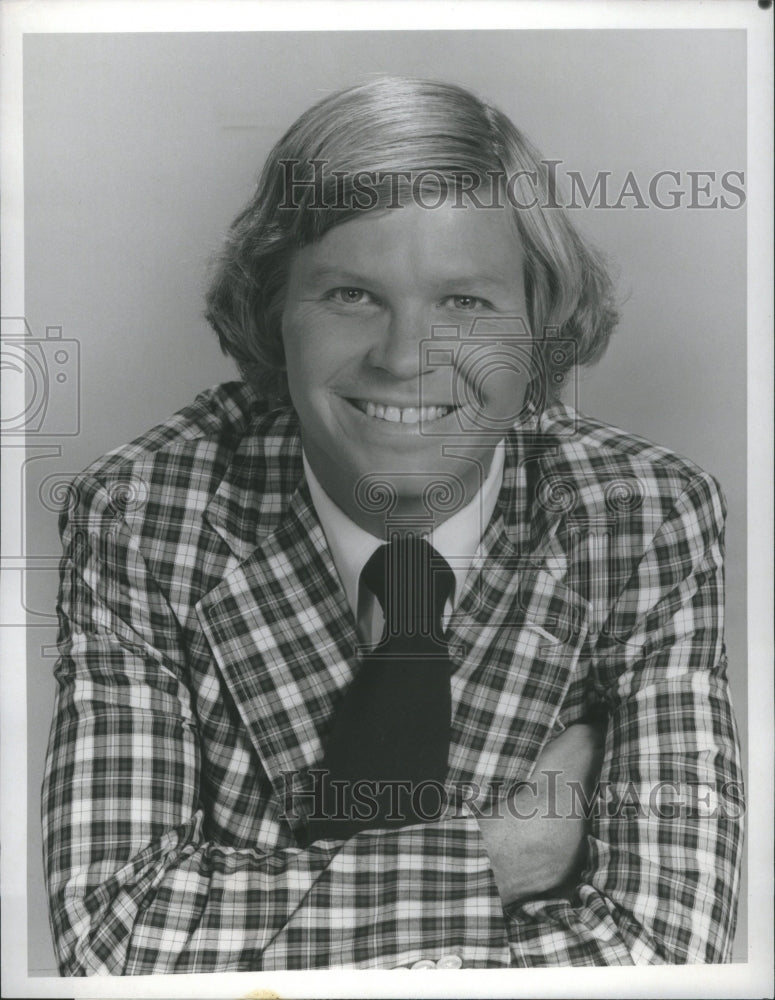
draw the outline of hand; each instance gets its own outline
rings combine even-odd
[[[569,727],[545,746],[537,761],[533,774],[534,780],[538,774],[551,771],[560,771],[569,776],[568,780],[594,783],[598,776],[604,740],[604,734],[599,727],[584,723],[578,723]]]
[[[586,857],[586,823],[578,796],[574,799],[570,786],[582,787],[588,800],[599,774],[602,751],[602,735],[597,727],[581,723],[570,727],[548,744],[539,757],[530,780],[506,800],[500,801],[494,816],[479,816],[478,820],[500,895],[505,904],[561,886],[578,872]]]

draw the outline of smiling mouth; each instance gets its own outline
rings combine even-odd
[[[350,404],[370,418],[391,423],[416,424],[420,423],[427,424],[448,416],[457,406],[445,406],[399,407],[353,398],[347,398]]]

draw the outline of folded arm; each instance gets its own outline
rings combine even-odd
[[[509,932],[513,962],[523,966],[728,962],[734,935],[742,848],[742,780],[737,733],[727,684],[723,632],[723,501],[713,480],[703,474],[692,480],[654,536],[625,587],[597,641],[592,674],[610,709],[598,791],[587,841],[586,860],[569,899],[548,891],[541,900],[517,901],[509,909]]]

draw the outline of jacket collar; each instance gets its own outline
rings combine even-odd
[[[278,529],[290,508],[303,478],[303,464],[299,423],[295,412],[288,407],[260,415],[253,420],[234,451],[225,473],[204,512],[205,520],[227,545],[238,559],[246,559],[264,539]]]

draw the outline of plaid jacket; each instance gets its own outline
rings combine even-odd
[[[243,383],[231,383],[200,395],[190,407],[77,476],[63,524],[58,689],[43,791],[45,867],[58,962],[65,975],[267,970],[323,967],[390,968],[455,954],[466,967],[712,962],[728,960],[734,929],[741,849],[740,764],[726,680],[722,627],[723,500],[711,476],[664,450],[557,405],[508,438],[503,488],[450,628],[454,667],[450,782],[526,780],[545,743],[601,702],[609,712],[601,780],[607,804],[592,817],[586,865],[573,892],[502,907],[476,820],[466,808],[436,822],[303,846],[304,806],[288,808],[290,786],[302,789],[320,758],[329,723],[357,666],[354,623],[304,481],[297,421],[291,409],[266,412]],[[658,809],[659,782],[667,782],[672,804]],[[537,460],[526,462],[528,440],[544,442]]]

